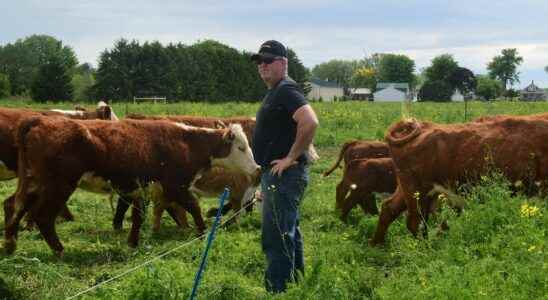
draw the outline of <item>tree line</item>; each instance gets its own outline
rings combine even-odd
[[[473,95],[488,100],[502,96],[511,98],[518,96],[518,92],[507,87],[519,81],[519,73],[516,68],[523,62],[523,58],[519,55],[516,49],[503,49],[500,55],[495,56],[487,65],[488,74],[484,75],[474,74],[470,69],[460,66],[451,54],[443,54],[433,58],[430,65],[417,74],[415,70],[415,63],[412,59],[405,55],[377,53],[358,60],[339,60],[335,59],[315,66],[311,71],[311,76],[325,80],[334,81],[344,88],[345,94],[349,95],[352,88],[368,88],[374,93],[378,82],[406,83],[417,92],[419,101],[450,101],[452,95],[457,90],[464,95]]]
[[[165,46],[158,42],[144,42],[122,39],[116,41],[111,49],[104,50],[100,55],[97,70],[88,63],[79,64],[72,48],[50,36],[34,35],[0,47],[0,88],[3,92],[0,97],[10,95],[28,95],[37,101],[79,100],[77,101],[104,99],[122,101],[131,100],[136,97],[164,96],[170,101],[184,100],[218,102],[229,101],[259,101],[264,95],[267,89],[258,74],[256,65],[250,59],[252,53],[242,52],[214,40],[207,40],[188,45],[171,43]],[[307,83],[309,73],[292,49],[288,49],[289,76],[297,82],[306,92],[310,89]]]
[[[259,101],[267,90],[257,73],[256,67],[250,60],[251,53],[237,50],[214,40],[201,41],[191,45],[172,43],[165,45],[155,41],[141,43],[135,40],[120,39],[116,41],[111,49],[104,50],[100,55],[97,69],[93,68],[89,63],[80,64],[72,48],[51,36],[43,35],[34,35],[0,46],[0,97],[23,95],[31,97],[37,101],[75,100],[79,101],[105,99],[122,101],[131,100],[135,97],[164,96],[170,101],[184,100],[217,102],[228,101]],[[352,88],[365,87],[374,92],[378,82],[408,83],[422,101],[449,101],[454,91],[458,90],[464,95],[474,94],[487,100],[499,97],[516,97],[519,93],[507,87],[519,81],[518,66],[524,61],[515,49],[504,49],[487,64],[488,75],[479,75],[464,67],[460,66],[449,53],[432,58],[431,65],[417,73],[414,61],[406,55],[378,53],[356,60],[342,60],[334,59],[317,65],[310,70],[305,67],[293,50],[288,49],[289,75],[308,93],[310,87],[307,82],[311,76],[336,82],[343,87],[347,96]]]

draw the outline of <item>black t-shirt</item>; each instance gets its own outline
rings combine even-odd
[[[286,157],[295,141],[297,128],[297,124],[293,119],[293,115],[297,109],[308,103],[298,86],[294,81],[284,79],[279,82],[277,86],[269,90],[263,99],[262,104],[256,115],[256,127],[254,132],[252,148],[255,160],[261,167],[269,167],[272,160],[279,159]],[[298,161],[306,161],[306,157],[303,153],[298,159]]]

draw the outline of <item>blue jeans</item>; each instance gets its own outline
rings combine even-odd
[[[299,228],[299,208],[305,189],[308,184],[308,171],[306,166],[301,163],[285,170],[281,177],[270,174],[270,167],[262,172],[261,185],[263,196],[262,221],[262,248],[267,260],[267,267],[265,273],[265,286],[267,291],[277,293],[285,291],[287,282],[297,280],[297,269],[304,275],[304,262],[302,237]]]

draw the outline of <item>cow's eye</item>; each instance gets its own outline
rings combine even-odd
[[[238,149],[243,152],[245,152],[245,147],[241,146],[239,146]]]

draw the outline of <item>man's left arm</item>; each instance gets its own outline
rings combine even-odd
[[[306,104],[296,110],[292,117],[297,124],[296,138],[295,141],[286,157],[282,159],[272,161],[273,166],[271,172],[280,176],[285,169],[296,163],[297,158],[308,149],[309,145],[311,144],[315,134],[316,129],[320,124],[314,111],[310,105]]]

